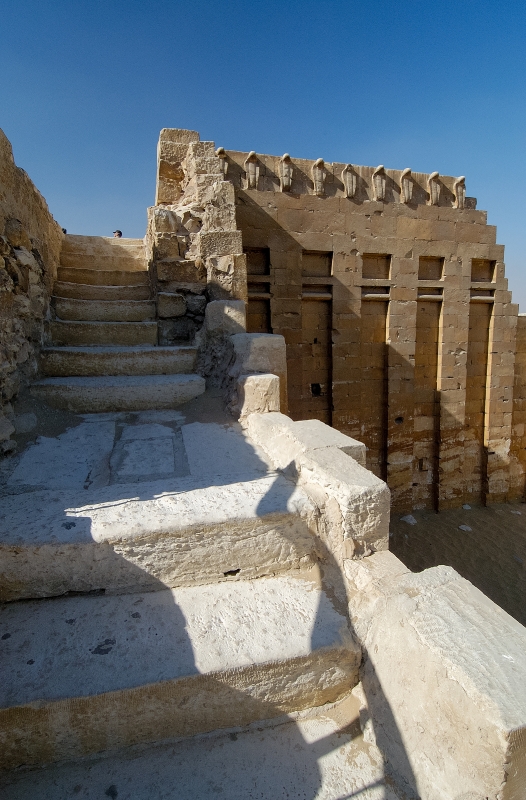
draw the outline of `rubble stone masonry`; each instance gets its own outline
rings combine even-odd
[[[44,199],[24,171],[15,165],[10,143],[0,129],[0,456],[11,452],[17,446],[10,436],[15,431],[13,403],[20,388],[37,374],[39,349],[45,338],[45,321],[48,316],[50,295],[56,275],[63,235],[61,228],[51,215]]]

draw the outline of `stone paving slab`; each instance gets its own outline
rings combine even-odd
[[[197,476],[206,476],[234,474],[246,477],[264,474],[273,469],[270,460],[256,444],[250,440],[246,433],[236,428],[203,423],[195,423],[181,427],[189,464],[191,474]]]
[[[6,490],[23,488],[28,490],[46,487],[50,489],[82,489],[94,485],[94,472],[101,472],[108,461],[114,445],[115,423],[110,420],[98,420],[94,423],[85,422],[77,427],[68,430],[58,438],[41,437],[21,455],[15,468],[6,481]]]
[[[177,478],[189,475],[209,480],[223,476],[235,476],[242,481],[254,479],[274,471],[267,457],[237,424],[225,425],[195,422],[184,426],[185,416],[171,409],[164,411],[145,411],[134,414],[117,413],[85,414],[77,417],[81,422],[55,437],[41,436],[21,453],[1,464],[0,495],[48,489],[79,489],[92,490],[113,483],[149,482],[171,477]]]

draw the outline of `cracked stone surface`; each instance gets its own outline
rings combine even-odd
[[[290,719],[285,718],[280,725],[270,728],[268,722],[259,722],[247,727],[148,747],[134,748],[126,753],[74,763],[15,773],[8,777],[4,785],[6,792],[20,800],[48,800],[52,797],[77,797],[81,800],[97,800],[108,797],[119,800],[212,800],[220,796],[236,800],[275,800],[282,797],[291,800],[339,800],[354,797],[364,800],[402,800],[402,795],[396,793],[390,780],[384,778],[383,758],[376,747],[365,742],[359,728],[358,713],[353,697],[330,706]]]

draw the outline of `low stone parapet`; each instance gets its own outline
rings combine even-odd
[[[365,449],[362,444],[316,420],[296,422],[281,414],[251,414],[246,421],[250,435],[265,451],[276,467],[295,476],[320,509],[320,532],[337,562],[341,564],[344,558],[359,558],[388,547],[389,504],[390,495],[387,485],[364,467]]]
[[[392,553],[382,552],[361,561],[345,561],[350,617],[366,653],[362,671],[362,683],[366,738],[375,739],[399,782],[404,782],[409,795],[432,800],[522,799],[526,782],[526,629],[451,568],[442,566],[412,574]]]

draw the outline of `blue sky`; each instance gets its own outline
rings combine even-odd
[[[161,127],[187,127],[227,148],[374,165],[467,176],[467,194],[478,198],[478,208],[488,210],[488,222],[498,225],[498,242],[506,245],[507,273],[515,300],[526,312],[525,152],[526,6],[519,2],[455,0],[390,2],[369,1],[221,0],[165,1],[5,0],[2,11],[2,45],[0,49],[0,125],[11,140],[16,159],[44,194],[55,217],[69,232],[108,235],[118,226],[127,236],[143,236],[147,209],[154,201],[156,144]]]

